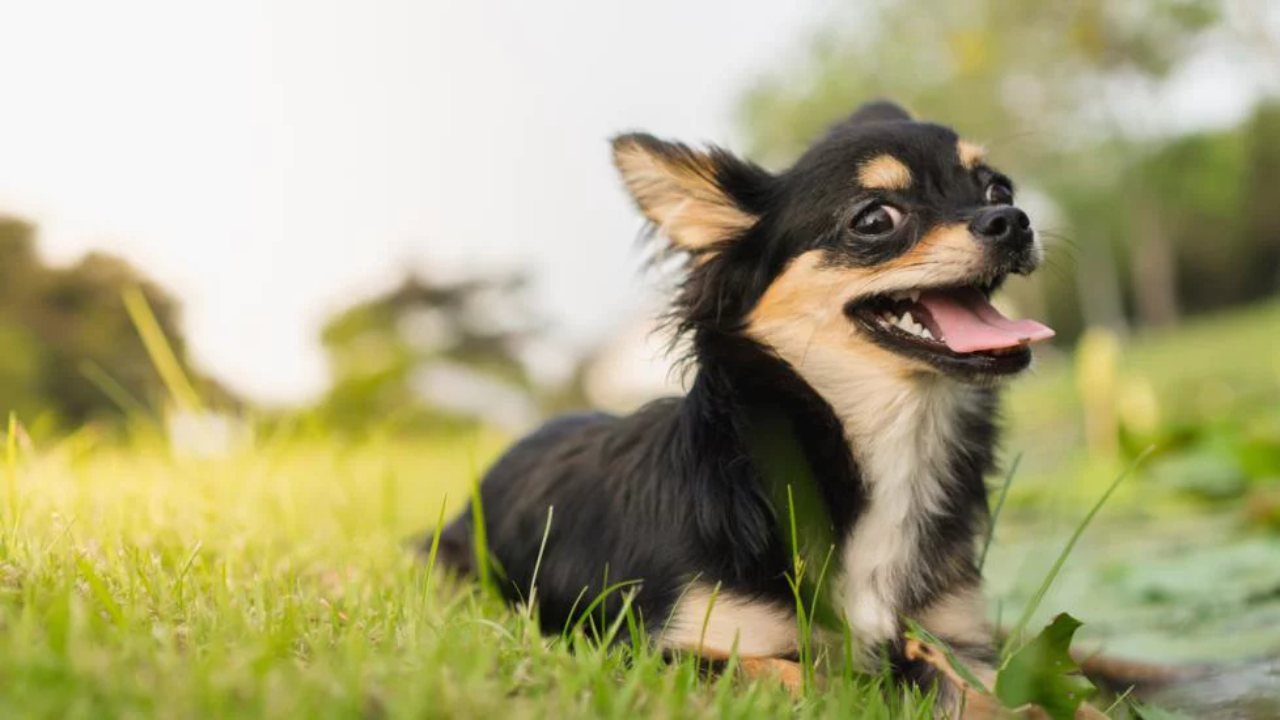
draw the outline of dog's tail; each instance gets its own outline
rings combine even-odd
[[[475,555],[473,545],[473,531],[470,511],[462,514],[439,531],[436,563],[460,576],[475,576]],[[417,549],[424,561],[429,558],[432,546],[436,541],[436,531],[426,533],[416,544]]]

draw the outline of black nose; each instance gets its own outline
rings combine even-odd
[[[997,245],[1011,250],[1020,249],[1030,244],[1033,237],[1030,220],[1024,212],[1013,206],[986,207],[971,220],[970,229],[975,236],[988,240]]]

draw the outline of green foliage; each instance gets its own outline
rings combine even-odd
[[[1031,704],[1043,708],[1052,720],[1071,720],[1080,704],[1094,695],[1096,690],[1088,680],[1079,675],[1079,668],[1070,655],[1071,642],[1081,623],[1065,613],[1057,615],[1041,633],[1007,659],[997,675],[994,693],[1007,708],[1016,708]]]
[[[1163,79],[1218,17],[1217,3],[1158,0],[1137,5],[1090,1],[1055,7],[1001,0],[934,0],[914,3],[877,3],[835,16],[812,40],[802,63],[762,79],[744,101],[744,119],[756,152],[773,162],[795,156],[805,145],[858,103],[873,97],[898,98],[923,117],[944,118],[970,135],[996,142],[1016,142],[1017,151],[1005,161],[1017,170],[1072,151],[1075,143],[1109,129],[1109,120],[1098,106],[1108,83],[1121,76],[1133,83],[1151,83]]]
[[[178,303],[121,259],[93,252],[70,267],[47,267],[35,254],[34,227],[17,219],[0,219],[0,348],[0,413],[16,412],[30,425],[43,416],[69,428],[94,420],[121,416],[123,402],[139,407],[164,397],[164,390],[121,297],[127,289],[137,288],[154,312],[154,332],[164,334],[180,358],[185,344],[178,329]],[[230,395],[203,379],[205,389],[225,402]]]
[[[496,392],[528,399],[534,388],[518,355],[522,345],[536,334],[537,328],[524,309],[525,278],[515,275],[453,282],[436,282],[410,275],[396,288],[343,309],[325,324],[321,339],[329,360],[332,385],[319,410],[326,423],[341,428],[367,428],[372,421],[395,417],[402,426],[424,428],[467,427],[482,416],[482,409],[441,406],[419,387],[423,371],[443,367],[481,379]]]

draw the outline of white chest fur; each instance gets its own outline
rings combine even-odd
[[[842,571],[837,587],[841,603],[855,639],[865,648],[893,638],[900,629],[900,601],[905,586],[919,569],[918,553],[924,524],[941,511],[949,476],[948,465],[954,445],[958,417],[971,396],[971,389],[937,376],[907,380],[867,382],[835,409],[842,417],[866,490],[866,507],[841,547]]]

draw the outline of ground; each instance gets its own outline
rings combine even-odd
[[[702,673],[691,661],[668,663],[650,653],[538,635],[526,616],[427,569],[405,543],[465,502],[469,485],[506,440],[490,433],[407,439],[379,433],[350,440],[304,424],[275,426],[225,454],[200,458],[174,451],[143,423],[122,438],[88,428],[63,439],[15,442],[6,452],[0,492],[0,717],[770,717],[791,713],[807,717],[906,717],[927,715],[929,702],[908,692],[881,689],[876,678],[832,678],[797,702],[770,683]],[[1280,651],[1280,539],[1265,513],[1273,482],[1246,467],[1244,484],[1216,492],[1210,471],[1210,488],[1184,486],[1187,459],[1220,441],[1214,431],[1160,455],[1126,483],[1089,529],[1031,626],[1062,610],[1086,623],[1080,637],[1126,655],[1160,660],[1247,660]],[[988,563],[995,608],[1006,627],[1016,617],[1093,500],[1136,453],[1122,447],[1100,450],[1084,441],[1078,383],[1091,371],[1065,358],[1048,358],[1010,400],[1007,464],[1023,453]],[[1139,409],[1121,409],[1126,435],[1170,438],[1160,427],[1217,426],[1223,418],[1247,418],[1244,446],[1267,434],[1280,392],[1280,304],[1196,323],[1174,335],[1141,338],[1119,357],[1115,375],[1083,381],[1109,383]],[[1276,676],[1261,673],[1245,691],[1265,696]],[[1262,718],[1273,708],[1263,698],[1243,713]],[[1157,398],[1159,423],[1150,418],[1150,397]]]

